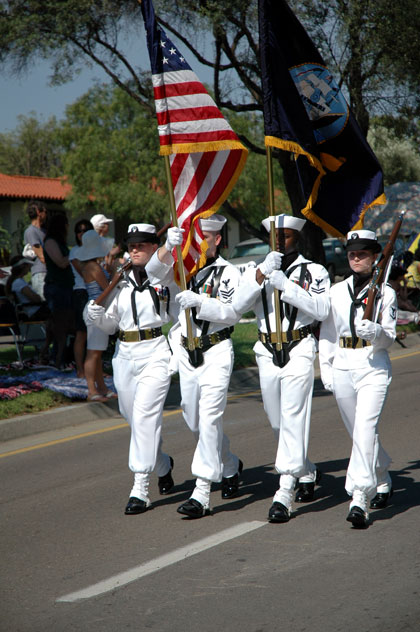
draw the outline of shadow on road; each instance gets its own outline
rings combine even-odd
[[[213,504],[217,503],[213,510],[214,514],[226,511],[237,511],[255,502],[272,498],[277,490],[279,482],[279,476],[275,470],[273,464],[266,464],[253,468],[246,468],[242,474],[239,496],[229,501],[214,497]],[[309,513],[324,511],[350,501],[345,489],[345,473],[348,463],[348,459],[339,459],[317,463],[317,467],[322,471],[322,477],[320,483],[316,488],[314,502],[294,504],[299,516]],[[420,505],[420,484],[408,475],[413,470],[420,469],[420,460],[409,463],[406,468],[398,471],[391,471],[394,493],[387,507],[381,510],[372,510],[371,515],[371,520],[387,520],[416,506]],[[153,502],[154,508],[167,505],[178,504],[189,498],[194,486],[194,479],[189,479],[175,486],[171,494]],[[212,491],[219,495],[221,484],[215,484]],[[336,475],[339,472],[343,474]]]

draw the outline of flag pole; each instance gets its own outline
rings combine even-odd
[[[169,156],[164,155],[165,170],[166,176],[172,222],[174,227],[178,227],[178,218],[176,212],[176,208],[171,174]],[[176,245],[178,274],[180,279],[180,286],[184,292],[187,288],[185,272],[183,263],[182,250],[180,245]],[[188,351],[194,351],[195,347],[192,329],[190,310],[188,307],[185,311]]]
[[[273,251],[277,251],[276,242],[275,211],[274,202],[273,166],[272,159],[272,146],[266,146],[266,158],[267,170],[268,192],[269,208],[270,224],[270,246]],[[282,342],[282,326],[280,314],[280,299],[279,290],[274,289],[274,301],[276,330],[276,342],[275,347],[277,351],[281,351],[283,347]]]

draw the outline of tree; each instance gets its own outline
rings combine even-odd
[[[393,129],[381,124],[381,120],[379,119],[372,124],[368,135],[368,139],[380,162],[383,168],[385,185],[390,185],[399,182],[415,182],[420,181],[420,156],[418,150],[418,146],[410,137],[398,135]]]
[[[406,39],[405,33],[418,33],[420,18],[417,0],[407,0],[403,3],[387,0],[289,0],[326,57],[336,65],[338,83],[347,88],[351,104],[362,129],[367,133],[371,114],[380,108],[395,113],[401,107],[414,111],[419,89],[417,60],[419,55],[416,36]],[[87,60],[102,67],[117,85],[125,91],[144,108],[152,112],[153,106],[144,76],[124,51],[124,38],[142,24],[138,0],[48,0],[23,0],[1,3],[0,24],[0,61],[9,63],[16,72],[35,62],[39,56],[53,60],[53,81],[66,81]],[[182,47],[194,54],[197,60],[213,71],[213,90],[218,106],[232,112],[245,112],[261,115],[262,101],[258,59],[257,0],[177,0],[172,3],[155,0],[156,11],[166,31],[176,36],[182,43]],[[287,190],[295,215],[302,206],[294,166],[287,154],[280,152],[278,156],[284,172]],[[263,154],[265,149],[243,134],[242,139],[254,153]],[[319,230],[316,239],[310,240],[313,245],[321,236]],[[148,69],[148,60],[144,59],[143,66]]]
[[[8,174],[47,177],[58,177],[62,175],[63,171],[61,160],[62,148],[58,139],[58,125],[55,117],[50,117],[46,123],[42,123],[36,117],[34,112],[29,117],[23,116],[18,117],[19,122],[17,128],[12,132],[0,134],[0,172]]]

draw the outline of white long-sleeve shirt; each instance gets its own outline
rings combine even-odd
[[[198,271],[194,278],[198,286],[211,268],[211,272],[204,284],[199,287],[199,294],[204,297],[200,307],[196,308],[197,319],[204,321],[209,321],[208,334],[214,333],[226,327],[235,325],[240,320],[240,314],[233,308],[232,302],[240,282],[240,273],[238,269],[219,256],[213,263]],[[173,281],[173,267],[160,261],[156,252],[146,266],[146,272],[153,283],[158,282],[165,284]],[[206,287],[211,288],[216,270],[222,266],[224,266],[215,298],[206,294]],[[179,310],[179,319],[182,335],[187,336],[187,330],[184,310]],[[193,336],[201,336],[203,325],[196,323],[191,319],[193,332]]]
[[[380,328],[379,333],[369,346],[355,349],[340,348],[339,343],[340,337],[348,337],[352,335],[350,324],[350,312],[352,301],[348,288],[354,291],[353,275],[343,281],[334,285],[331,289],[331,310],[327,319],[323,321],[321,325],[319,345],[319,358],[322,381],[327,388],[332,386],[332,368],[343,369],[354,369],[372,366],[388,365],[389,360],[387,350],[395,340],[396,332],[397,299],[394,291],[389,285],[385,286],[380,305],[378,321]],[[365,305],[363,304],[355,308],[355,324],[362,322]],[[360,298],[365,292],[364,288],[355,298]]]
[[[110,335],[114,333],[119,329],[123,331],[154,328],[161,327],[172,320],[177,318],[178,310],[177,306],[172,295],[172,290],[176,291],[174,287],[166,287],[161,284],[152,284],[159,299],[160,313],[156,312],[155,306],[149,290],[145,289],[141,292],[136,291],[134,295],[135,296],[137,315],[137,322],[134,323],[131,299],[133,287],[129,281],[123,280],[118,283],[119,289],[106,310],[104,314],[95,319],[95,325]],[[134,280],[133,272],[131,271],[128,275]],[[169,314],[167,309],[169,299]]]
[[[290,309],[284,309],[284,316],[282,322],[282,332],[289,330],[289,316],[293,307],[297,308],[296,319],[292,329],[297,329],[325,319],[329,313],[330,305],[329,291],[330,283],[328,272],[322,265],[314,263],[306,259],[301,254],[296,259],[285,272],[292,271],[289,277],[285,282],[285,287],[281,294],[281,301]],[[274,301],[274,289],[269,277],[260,285],[256,280],[256,268],[249,268],[243,275],[240,286],[235,294],[233,305],[234,309],[242,314],[252,309],[256,315],[258,328],[262,333],[268,333],[264,312],[262,297],[262,291],[264,286],[266,291],[270,330],[276,331],[276,323]],[[269,356],[269,352],[259,340],[254,347],[254,352]],[[307,263],[307,270],[302,288],[299,284],[302,263]],[[300,347],[302,349],[306,346],[303,340],[293,351]]]

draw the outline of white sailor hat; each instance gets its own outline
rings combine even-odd
[[[366,230],[357,230],[355,231],[351,231],[347,233],[347,238],[346,251],[370,250],[376,253],[381,251],[381,246],[378,241],[376,235],[374,231]]]
[[[284,214],[280,214],[275,216],[275,228],[287,228],[292,229],[297,231],[301,231],[303,227],[307,220],[302,219],[289,215]],[[270,225],[271,223],[270,216],[262,221],[262,225],[263,225],[267,232],[270,232]]]
[[[205,218],[199,220],[201,229],[205,231],[214,232],[220,232],[227,220],[224,216],[217,214],[213,214],[211,217]]]
[[[129,225],[126,236],[125,237],[125,241],[127,244],[132,243],[142,243],[144,242],[159,243],[159,240],[157,236],[156,228],[154,225],[142,223]]]

